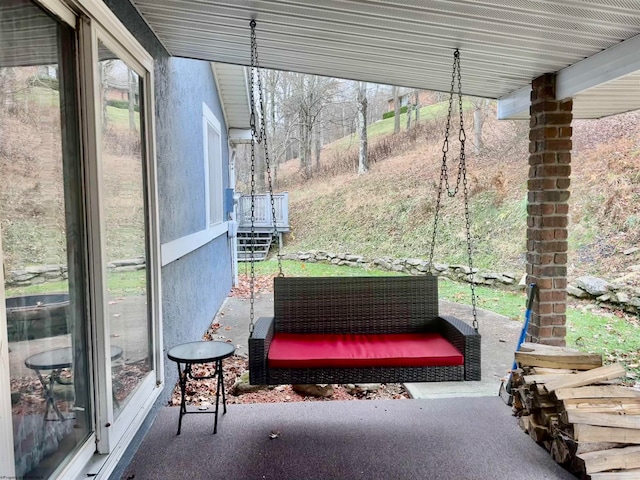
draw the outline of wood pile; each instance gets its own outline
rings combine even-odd
[[[640,480],[640,390],[619,385],[626,374],[624,367],[618,363],[604,366],[600,355],[584,353],[572,349],[538,344],[524,343],[516,354],[518,369],[512,372],[511,381],[514,414],[518,417],[520,427],[549,451],[554,460],[576,474],[579,478],[597,480]]]

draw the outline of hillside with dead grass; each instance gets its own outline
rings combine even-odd
[[[422,123],[413,131],[370,138],[371,168],[368,174],[359,176],[355,173],[357,137],[327,146],[322,151],[321,168],[311,180],[303,181],[299,174],[299,160],[292,160],[280,166],[278,189],[290,191],[290,217],[292,232],[287,240],[286,249],[292,251],[318,249],[358,254],[398,257],[428,257],[442,156],[444,119],[434,119]],[[570,276],[588,273],[611,276],[630,265],[640,263],[640,252],[623,253],[640,243],[640,111],[599,120],[578,120],[573,123],[574,139],[570,209]],[[471,139],[467,142],[467,171],[475,265],[486,269],[524,270],[525,249],[528,161],[528,122],[497,121],[493,111],[487,115],[483,133],[485,147],[480,155],[475,154]],[[451,263],[464,262],[466,257],[466,236],[464,232],[464,206],[461,195],[444,201],[435,255],[436,260]],[[471,138],[472,120],[468,118],[467,136]],[[453,181],[458,171],[451,164]],[[450,150],[457,152],[456,144]]]

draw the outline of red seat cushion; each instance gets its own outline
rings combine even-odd
[[[436,333],[398,334],[375,334],[369,335],[347,334],[304,334],[276,333],[269,348],[268,361],[269,368],[322,368],[326,367],[343,368],[372,367],[412,367],[435,366],[456,366],[464,364],[464,357],[448,340]]]

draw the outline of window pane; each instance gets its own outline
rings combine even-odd
[[[81,204],[80,169],[74,59],[74,33],[29,2],[13,0],[0,5],[0,217],[6,274],[5,285],[9,347],[12,412],[16,473],[19,478],[45,478],[66,461],[92,431],[87,368],[87,324],[84,287],[85,269],[84,237]]]
[[[123,355],[114,362],[112,379],[114,416],[119,414],[144,377],[151,371],[152,359],[150,320],[148,301],[146,200],[145,171],[142,130],[144,123],[141,113],[141,83],[138,75],[104,45],[99,41],[100,102],[102,125],[102,159],[105,218],[109,318],[112,347],[122,349]]]
[[[209,221],[210,225],[214,225],[223,221],[223,205],[222,174],[221,142],[220,135],[216,129],[211,125],[207,123],[207,139],[208,151],[209,173],[209,190],[210,212],[210,217]]]

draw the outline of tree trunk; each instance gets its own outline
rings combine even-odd
[[[393,86],[394,109],[394,133],[400,133],[400,100],[398,92],[398,86]]]
[[[101,90],[102,96],[101,100],[102,108],[102,128],[104,132],[107,127],[107,123],[108,119],[107,114],[107,101],[108,85],[106,67],[107,62],[99,62],[99,68],[101,84]]]
[[[358,174],[362,174],[367,173],[368,169],[367,133],[367,107],[366,84],[365,82],[359,82],[358,89],[358,129],[360,138],[359,147],[359,153]]]
[[[406,128],[408,131],[411,127],[411,122],[413,111],[412,113],[412,108],[413,108],[411,104],[408,104],[407,107],[407,115]]]
[[[136,131],[135,116],[135,94],[137,89],[137,85],[134,72],[129,70],[129,87],[128,98],[129,120],[129,125],[130,131],[134,132]]]
[[[320,160],[322,144],[322,127],[320,119],[320,114],[318,114],[313,130],[314,130],[314,134],[315,166],[316,171],[320,171]]]
[[[415,119],[415,125],[417,126],[419,122],[420,108],[419,94],[419,90],[417,88],[414,92],[414,99]]]
[[[482,129],[484,121],[484,111],[483,107],[485,102],[484,103],[484,99],[481,103],[475,105],[474,114],[474,122],[475,144],[475,152],[477,155],[481,154],[483,147],[482,133]]]

